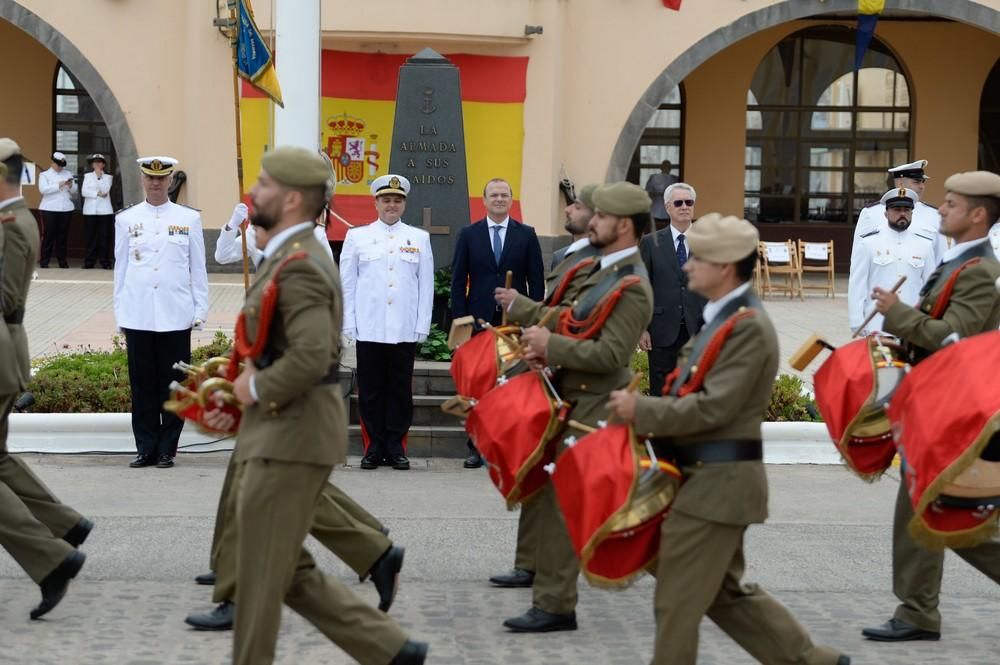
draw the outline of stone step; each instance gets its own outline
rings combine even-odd
[[[456,417],[443,412],[439,406],[452,395],[413,395],[413,409],[412,426],[455,426],[460,424]],[[349,405],[350,423],[360,423],[358,394],[351,394]]]
[[[413,377],[413,395],[430,395],[453,396],[456,391],[454,383],[449,371],[450,363],[437,363],[423,362],[418,366],[414,368]],[[355,394],[357,390],[356,380],[352,380],[352,369],[343,367],[339,371],[340,382],[345,391],[349,389]]]
[[[463,458],[468,455],[466,444],[467,438],[465,430],[460,426],[415,426],[410,428],[407,438],[407,455],[411,457],[430,457]],[[359,425],[349,425],[349,455],[363,455],[363,446],[361,434],[361,429]]]

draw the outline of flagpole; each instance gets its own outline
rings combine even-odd
[[[234,31],[231,43],[233,71],[234,110],[236,134],[236,157],[238,188],[238,195],[242,201],[244,186],[243,159],[242,154],[242,140],[239,85],[239,73],[237,55],[239,27],[238,4],[234,4],[230,11]],[[240,234],[241,240],[243,277],[245,292],[249,291],[249,262],[247,242],[247,230],[245,227]]]

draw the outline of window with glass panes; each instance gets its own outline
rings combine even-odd
[[[626,179],[631,182],[644,186],[651,175],[661,172],[662,161],[670,161],[672,174],[683,180],[682,157],[683,124],[684,118],[683,95],[683,86],[678,86],[669,92],[665,99],[660,103],[646,127],[632,158]]]
[[[1000,59],[998,59],[988,76],[981,95],[980,105],[978,169],[995,172],[1000,172]]]
[[[79,81],[63,65],[57,64],[54,88],[54,150],[63,152],[67,159],[67,169],[76,174],[83,174],[87,169],[86,159],[91,153],[102,153],[107,159],[106,170],[112,174],[117,164],[114,146],[107,127],[96,105]]]
[[[756,71],[747,96],[747,141],[745,151],[745,216],[754,222],[853,222],[864,205],[878,199],[891,186],[886,169],[910,161],[910,100],[908,83],[899,63],[885,44],[874,38],[859,70],[854,71],[855,30],[841,26],[812,27],[786,37],[766,55]]]

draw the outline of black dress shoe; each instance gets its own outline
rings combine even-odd
[[[397,455],[392,458],[392,468],[396,470],[410,470],[410,463],[407,457],[403,455]]]
[[[496,587],[503,588],[528,588],[532,587],[535,574],[534,572],[515,567],[507,573],[493,576],[489,578],[490,584]]]
[[[362,459],[360,464],[361,468],[367,470],[371,470],[376,469],[379,465],[379,459],[376,455],[372,454],[366,454]]]
[[[388,612],[394,600],[398,586],[398,576],[403,564],[405,548],[392,545],[378,559],[369,572],[370,577],[378,592],[380,600],[377,608],[384,612]]]
[[[68,263],[60,263],[59,266],[62,269],[69,269],[70,267]]]
[[[224,601],[208,613],[194,613],[189,615],[185,618],[185,622],[196,630],[207,631],[216,631],[231,630],[233,626],[234,614],[234,603],[230,601]]]
[[[876,641],[896,642],[901,641],[926,640],[936,641],[940,639],[940,632],[921,629],[896,618],[892,618],[882,625],[863,629],[862,634],[865,638]]]
[[[93,269],[96,267],[92,264],[88,265],[86,264],[84,264],[83,267],[83,269]]]
[[[851,661],[850,657],[846,655],[841,655],[838,660],[836,665],[850,665]]]
[[[129,464],[129,467],[134,468],[139,468],[156,465],[156,461],[153,456],[139,453]]]
[[[56,607],[65,595],[70,580],[78,574],[86,559],[85,555],[81,552],[74,550],[48,575],[41,581],[40,586],[42,597],[40,604],[29,613],[32,620],[38,619],[46,614]]]
[[[170,455],[164,454],[160,455],[156,463],[156,468],[170,468],[174,466],[174,462]]]
[[[407,640],[389,665],[421,665],[425,662],[428,651],[428,644],[411,640]]]
[[[519,633],[537,633],[576,630],[577,626],[575,612],[567,614],[553,614],[532,606],[524,615],[506,620],[503,625],[511,631]]]
[[[477,452],[473,452],[466,458],[462,466],[467,469],[472,469],[479,468],[483,466],[483,461],[481,456]]]
[[[215,586],[216,581],[216,574],[214,571],[210,571],[210,572],[203,574],[198,575],[194,578],[197,585]]]
[[[48,263],[40,263],[39,266],[39,268],[46,269],[48,269],[49,265]]]
[[[94,522],[82,516],[81,518],[62,538],[73,547],[79,547],[84,543],[94,526]]]

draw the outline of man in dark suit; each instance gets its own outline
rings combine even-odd
[[[513,272],[512,287],[532,300],[541,301],[544,295],[544,266],[540,246],[534,229],[509,217],[509,211],[513,201],[511,185],[503,179],[495,178],[486,183],[483,196],[488,216],[461,230],[456,241],[452,267],[451,312],[454,319],[471,314],[477,323],[480,319],[494,325],[501,323],[502,312],[494,297],[495,288],[504,286],[507,271]],[[470,440],[468,444],[470,454],[465,463],[465,468],[479,468],[483,462]]]
[[[644,238],[640,244],[640,254],[648,272],[654,295],[654,311],[651,323],[640,340],[640,348],[647,352],[650,378],[650,394],[660,396],[665,378],[676,367],[678,353],[685,343],[699,331],[703,323],[702,312],[706,301],[704,297],[688,289],[686,275],[682,269],[689,255],[685,234],[691,227],[696,199],[695,188],[685,183],[676,183],[669,186],[664,193],[664,200],[671,223],[665,228]]]

